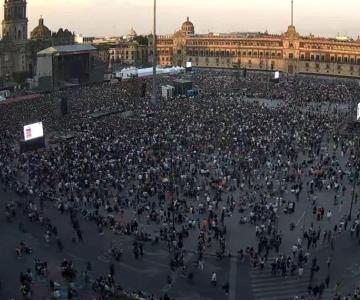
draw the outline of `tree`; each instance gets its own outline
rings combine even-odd
[[[140,36],[136,36],[134,39],[135,41],[139,43],[139,45],[146,45],[147,47],[148,43],[148,37],[146,36],[138,35]]]
[[[14,82],[18,83],[16,84],[22,84],[20,85],[24,84],[26,79],[32,76],[31,75],[29,72],[16,72],[14,73],[13,74],[13,78]]]

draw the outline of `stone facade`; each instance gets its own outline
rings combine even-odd
[[[302,73],[354,77],[360,77],[360,40],[348,40],[344,41],[336,39],[318,38],[313,36],[301,37],[293,25],[289,26],[286,32],[281,35],[273,35],[266,33],[209,34],[195,34],[194,26],[188,19],[175,34],[167,36],[157,36],[158,64],[165,66],[174,65],[185,66],[187,61],[191,61],[194,67],[215,68],[243,68],[261,70],[277,70],[289,74]]]
[[[4,18],[2,22],[2,39],[0,42],[0,81],[9,80],[12,78],[14,73],[20,73],[27,72],[29,68],[27,61],[27,32],[28,20],[26,16],[26,9],[27,5],[26,0],[5,0],[4,5]]]
[[[74,34],[67,30],[60,29],[56,32],[51,32],[44,24],[44,19],[41,17],[39,21],[39,25],[32,30],[30,41],[28,37],[27,0],[4,0],[4,18],[2,22],[2,39],[0,42],[0,83],[13,80],[16,78],[30,77],[35,74],[36,58],[36,53],[51,46],[60,45],[65,45],[74,44]]]
[[[111,65],[115,64],[126,65],[146,65],[148,57],[148,49],[146,45],[141,45],[134,41],[132,42],[123,42],[113,46],[109,48],[110,60]]]

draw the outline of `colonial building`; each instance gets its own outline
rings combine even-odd
[[[185,66],[186,62],[191,61],[194,67],[215,68],[232,68],[236,67],[260,70],[278,70],[290,74],[302,73],[356,77],[360,77],[360,40],[342,39],[333,39],[310,36],[301,36],[296,30],[295,26],[290,25],[285,33],[280,35],[272,35],[267,33],[201,34],[195,34],[195,28],[188,18],[179,31],[172,35],[157,37],[158,63],[164,66],[171,65]]]
[[[123,42],[113,46],[109,49],[110,59],[110,64],[129,65],[143,65],[147,64],[148,58],[148,47],[145,45],[141,45],[135,41],[129,42]]]
[[[52,32],[45,26],[43,17],[40,17],[38,26],[33,29],[30,35],[30,41],[28,37],[27,0],[4,0],[4,18],[2,22],[2,39],[0,42],[0,82],[12,80],[20,81],[35,74],[36,58],[36,53],[51,46],[74,44],[74,34],[67,30],[60,29],[56,32]]]
[[[5,0],[4,5],[4,18],[2,22],[2,39],[0,42],[0,81],[3,81],[11,79],[15,73],[19,73],[26,72],[29,67],[26,60],[27,54],[27,32],[28,20],[26,16],[26,0]]]

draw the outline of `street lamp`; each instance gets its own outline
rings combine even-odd
[[[157,49],[156,30],[156,0],[154,0],[153,15],[153,78],[152,95],[151,99],[152,105],[156,106],[157,107],[158,106],[157,91],[157,80],[156,76],[157,56]]]

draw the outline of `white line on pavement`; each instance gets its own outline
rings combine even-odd
[[[229,294],[229,300],[236,300],[236,283],[238,268],[238,260],[237,256],[232,256],[231,259],[230,263],[229,282],[230,287]]]

